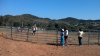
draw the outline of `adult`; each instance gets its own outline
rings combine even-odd
[[[33,27],[32,31],[33,29],[33,33],[31,33],[35,35],[36,29],[36,27]]]
[[[84,34],[86,34],[81,30],[83,29],[79,29],[79,32],[77,33],[78,37],[79,45],[82,45],[82,39]]]
[[[64,36],[65,44],[67,47],[68,43],[68,30],[65,26],[64,29]]]
[[[63,46],[64,46],[64,29],[61,29],[61,33],[60,36],[61,34],[61,38],[60,45]]]

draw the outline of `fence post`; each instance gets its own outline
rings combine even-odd
[[[90,30],[89,28],[88,37],[88,46],[90,43]]]
[[[100,46],[100,29],[98,32],[98,43]]]
[[[6,39],[8,35],[7,34],[7,29],[8,31],[7,27],[7,23],[6,26]]]
[[[47,29],[47,33],[46,42],[48,38],[48,31]]]
[[[29,41],[29,26],[28,28],[27,37],[27,41]]]
[[[89,27],[88,25],[89,30],[88,35],[88,45],[90,45],[90,21],[89,23]]]
[[[21,28],[21,39],[22,37],[22,26]]]
[[[12,39],[12,24],[11,26],[11,41]]]
[[[57,32],[57,42],[56,40],[57,46],[57,50],[58,48],[58,29]]]
[[[37,34],[37,42],[38,40],[38,30],[36,30]]]
[[[17,37],[17,26],[16,28],[16,39]]]
[[[98,38],[98,43],[100,46],[100,24],[99,22],[99,27]]]

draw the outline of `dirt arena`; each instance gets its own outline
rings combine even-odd
[[[6,33],[0,33],[0,56],[100,56],[100,46],[98,45],[86,45],[78,46],[77,44],[73,45],[69,44],[68,46],[61,47],[63,46],[58,46],[58,50],[56,45],[52,45],[40,44],[40,42],[35,43],[22,41],[17,41],[4,38],[5,34]]]

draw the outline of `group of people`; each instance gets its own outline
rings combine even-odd
[[[61,46],[65,46],[66,45],[67,47],[68,43],[68,30],[65,26],[64,29],[61,29],[61,40],[60,44]]]
[[[61,38],[60,45],[63,46],[67,46],[68,44],[68,30],[65,26],[64,29],[61,29],[61,34],[60,32]],[[79,29],[78,34],[77,32],[78,37],[79,45],[82,45],[82,38],[85,33],[81,30],[83,29]]]

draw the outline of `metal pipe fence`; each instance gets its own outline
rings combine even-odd
[[[16,29],[19,27],[6,26],[6,31],[7,35],[6,33],[6,38],[9,38],[15,40],[29,41],[34,42],[35,41],[36,42],[40,41],[44,43],[53,43],[58,46],[60,43],[60,39],[61,35],[60,37],[60,31],[56,30],[47,30],[43,29],[45,30],[38,29],[35,34],[34,36],[32,29],[30,27],[26,27],[25,29],[25,27],[18,29],[20,30]],[[86,31],[85,34],[82,39],[83,44],[89,45],[92,44],[100,44],[100,31],[99,30],[95,30],[89,29],[91,30],[87,29],[82,30],[85,31]],[[68,33],[70,34],[69,35],[68,38],[69,36],[68,40],[69,44],[73,44],[74,46],[74,44],[78,45],[78,39],[77,32],[79,31],[72,31]]]
[[[15,40],[15,39],[20,40],[29,41],[33,41],[31,42],[38,41],[46,42],[50,43],[48,42],[52,43],[56,42],[57,33],[56,30],[37,30],[34,36],[32,29],[28,27],[27,28],[23,28],[23,31],[21,27],[19,30],[17,28],[19,27],[14,27],[10,26],[12,27],[6,27],[6,31],[7,33],[6,38],[9,38]]]

